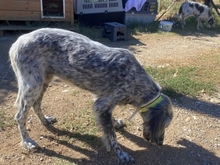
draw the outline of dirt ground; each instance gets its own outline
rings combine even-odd
[[[66,83],[56,78],[51,84],[43,99],[43,110],[45,114],[55,116],[59,121],[54,125],[57,128],[56,133],[49,132],[39,121],[31,110],[29,114],[27,126],[31,137],[38,143],[41,148],[34,152],[28,152],[24,150],[20,144],[20,136],[16,124],[13,119],[16,112],[13,106],[17,92],[17,86],[14,75],[10,67],[10,63],[8,59],[8,51],[10,46],[16,39],[18,35],[8,34],[0,38],[0,110],[5,116],[5,125],[4,129],[0,129],[0,164],[25,165],[51,164],[104,165],[116,165],[118,161],[115,154],[111,152],[107,153],[101,141],[101,134],[94,125],[90,116],[93,96],[89,93]],[[165,135],[165,141],[163,146],[155,146],[143,140],[142,135],[142,122],[140,116],[136,115],[131,121],[127,120],[134,111],[134,107],[126,106],[120,107],[116,107],[114,114],[117,118],[123,119],[127,125],[125,129],[117,132],[118,141],[123,149],[134,157],[137,165],[206,165],[220,165],[220,92],[211,96],[201,96],[196,99],[185,96],[177,99],[172,99],[174,107],[174,118]],[[202,32],[190,33],[187,32],[181,35],[170,33],[158,34],[160,33],[148,34],[144,34],[129,36],[129,41],[120,41],[112,43],[106,39],[107,46],[129,48],[135,55],[142,65],[152,65],[161,67],[187,65],[195,64],[195,60],[199,57],[209,56],[210,52],[215,53],[219,53],[220,49],[220,34],[211,31],[208,36]],[[81,129],[85,129],[84,133]]]

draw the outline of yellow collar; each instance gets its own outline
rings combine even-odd
[[[139,110],[139,112],[144,113],[142,112],[147,112],[149,109],[154,107],[163,100],[162,96],[160,94],[157,98],[156,96],[156,99],[155,99],[151,102],[143,107],[142,106]]]

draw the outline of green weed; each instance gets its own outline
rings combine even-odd
[[[95,145],[94,146],[100,145],[100,140],[97,140],[97,134],[98,136],[100,132],[95,121],[95,118],[91,109],[91,107],[87,108],[89,109],[84,109],[76,111],[73,113],[66,113],[63,118],[59,119],[58,128],[59,126],[62,130],[66,130],[73,133],[70,136],[66,137],[65,136],[65,141],[74,141],[79,140],[83,142],[85,146]]]
[[[0,131],[5,129],[7,127],[11,127],[15,125],[15,119],[14,121],[12,117],[7,117],[5,112],[4,111],[0,111]]]
[[[0,111],[0,129],[1,131],[4,127],[5,115],[6,114],[2,111]]]
[[[78,165],[76,163],[72,162],[71,162],[68,160],[67,160],[60,158],[56,158],[54,163],[52,164],[55,165],[62,165],[60,164],[65,165]]]
[[[211,95],[211,94],[217,90],[215,90],[215,86],[216,85],[211,82],[203,81],[204,80],[197,81],[196,76],[194,76],[199,74],[199,69],[195,67],[186,67],[170,68],[166,67],[160,68],[149,67],[145,69],[163,88],[164,93],[165,93],[170,96],[188,95],[194,97],[199,96],[199,95],[202,91],[207,93]]]

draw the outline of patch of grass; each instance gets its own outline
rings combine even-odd
[[[4,122],[6,118],[5,117],[5,113],[2,111],[0,111],[0,131],[3,129],[5,124],[4,123]]]
[[[78,165],[76,163],[68,161],[69,160],[65,160],[61,158],[56,158],[54,163],[51,164],[56,165],[62,165],[60,164],[65,165]]]
[[[86,110],[81,110],[75,113],[68,113],[64,115],[65,121],[64,120],[62,126],[64,129],[73,130],[75,131],[73,132],[81,132],[94,134],[97,131],[92,132],[94,131],[89,128],[95,126],[95,121],[94,116],[91,111],[90,109]],[[70,123],[66,122],[66,121],[71,121]]]
[[[80,92],[79,90],[74,90],[73,92],[73,96],[77,96]]]
[[[74,25],[74,28],[76,32],[84,35],[92,39],[93,40],[101,42],[104,40],[105,40],[105,39],[101,37],[103,28],[101,27],[91,27],[85,26],[79,23],[78,23]]]
[[[134,35],[138,35],[140,33],[153,33],[158,32],[158,26],[159,22],[155,21],[155,22],[147,24],[135,22],[131,23],[127,26],[128,28],[128,30],[129,34]]]
[[[216,51],[214,52],[209,52],[209,54],[201,56],[198,56],[195,62],[194,67],[195,65],[198,69],[197,70],[197,74],[195,75],[195,79],[198,81],[210,82],[210,81],[217,86],[219,85],[220,75],[219,73],[220,71],[219,65],[220,61],[220,52]]]
[[[65,136],[65,141],[75,141],[79,140],[84,143],[82,144],[85,146],[98,146],[101,144],[101,140],[97,140],[97,136],[98,136],[100,132],[98,127],[97,126],[94,115],[92,113],[91,107],[87,109],[78,110],[80,111],[75,111],[75,113],[66,113],[63,118],[59,119],[58,128],[59,126],[62,130],[66,130],[73,133],[70,136],[66,137]]]
[[[15,125],[15,119],[14,121],[12,117],[7,117],[5,112],[3,110],[1,111],[0,112],[0,131],[3,130],[7,127],[11,127]]]
[[[160,68],[149,67],[145,69],[148,73],[148,74],[152,76],[163,88],[164,93],[172,97],[180,95],[186,95],[190,96],[195,97],[200,95],[201,91],[203,91],[211,95],[212,93],[216,91],[215,86],[216,85],[211,82],[203,81],[202,79],[198,81],[197,82],[196,75],[198,76],[199,74],[200,69],[199,69],[195,67],[186,67],[170,68],[166,67]]]

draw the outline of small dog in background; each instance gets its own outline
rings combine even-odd
[[[199,31],[200,27],[203,29],[204,29],[202,24],[202,20],[206,22],[208,28],[211,28],[214,22],[213,16],[208,6],[202,4],[197,2],[190,1],[186,1],[182,3],[179,9],[179,17],[181,16],[182,29],[186,25],[185,20],[186,17],[194,16],[196,17],[198,22],[197,24],[197,28]]]

